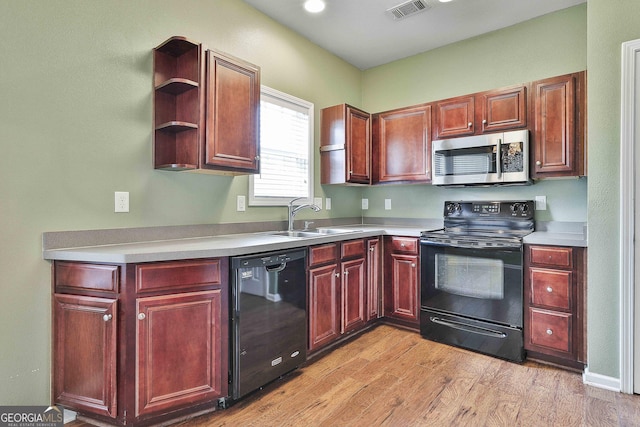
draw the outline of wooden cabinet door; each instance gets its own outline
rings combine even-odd
[[[373,139],[374,149],[374,182],[428,182],[431,178],[430,164],[431,136],[431,105],[422,105],[418,106],[381,113],[374,116],[374,135]]]
[[[526,127],[527,123],[527,116],[526,87],[521,85],[513,87],[479,93],[475,96],[477,105],[476,116],[476,132],[488,133]]]
[[[72,295],[54,294],[53,355],[53,399],[55,403],[81,410],[114,418],[117,416],[116,375],[117,312],[115,299],[100,298]]]
[[[342,312],[341,333],[345,333],[363,327],[366,321],[365,316],[366,294],[365,281],[366,275],[365,262],[364,258],[342,262]]]
[[[225,290],[215,290],[137,299],[137,362],[136,383],[138,391],[136,406],[136,416],[165,411],[227,395],[228,379],[228,303]]]
[[[534,102],[533,159],[532,172],[533,178],[538,178],[558,176],[578,176],[584,174],[584,73],[576,73],[533,82]]]
[[[347,105],[346,112],[346,130],[347,134],[346,143],[346,153],[347,157],[346,174],[347,172],[346,181],[352,183],[358,183],[369,184],[371,177],[370,171],[371,157],[371,135],[370,114]]]
[[[378,238],[367,240],[367,313],[366,320],[368,321],[380,317],[380,284],[381,260],[380,262],[381,252],[380,239]]]
[[[441,139],[474,134],[475,99],[473,95],[468,96],[458,97],[440,101],[435,104],[435,134],[434,139]]]
[[[207,50],[206,65],[206,130],[202,164],[204,168],[253,173],[259,173],[259,119],[260,97],[260,69],[254,65],[220,52]]]
[[[385,287],[385,316],[409,321],[413,323],[418,323],[418,315],[419,303],[418,299],[419,273],[419,261],[417,255],[391,253],[387,261],[390,262],[386,278],[387,284]]]
[[[316,268],[309,270],[309,307],[308,311],[309,325],[309,350],[313,351],[337,339],[341,335],[340,320],[341,308],[340,281],[340,276],[337,264],[331,264],[326,266]]]

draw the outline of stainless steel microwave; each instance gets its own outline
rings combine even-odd
[[[507,132],[432,141],[432,184],[449,186],[472,185],[530,184],[529,171],[529,135],[527,129]]]

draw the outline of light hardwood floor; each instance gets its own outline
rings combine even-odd
[[[224,411],[219,411],[180,423],[179,427],[233,426],[492,426],[640,426],[640,395],[631,396],[584,385],[579,374],[531,362],[520,365],[422,339],[419,334],[385,325],[381,325],[281,380],[275,382]]]

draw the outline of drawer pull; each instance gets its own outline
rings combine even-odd
[[[546,290],[549,294],[550,293],[553,291],[552,286],[551,288],[550,286],[546,288]]]
[[[401,243],[400,247],[401,246],[403,249],[405,247],[405,243]]]
[[[547,329],[546,332],[548,335],[552,335],[553,333],[554,332],[550,329]]]

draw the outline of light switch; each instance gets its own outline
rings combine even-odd
[[[546,210],[547,208],[547,203],[546,196],[535,196],[535,210]]]
[[[237,210],[238,212],[242,212],[246,211],[246,200],[244,195],[238,195],[237,198]]]
[[[326,198],[325,201],[325,209],[327,210],[331,210],[331,198]]]
[[[391,199],[385,199],[385,210],[391,210]]]
[[[361,201],[362,210],[367,210],[368,208],[368,199],[364,199],[364,197]]]

